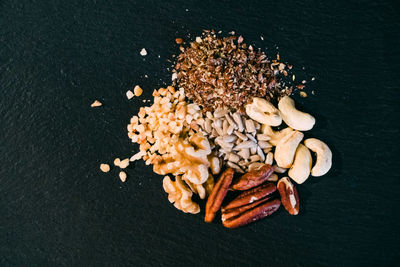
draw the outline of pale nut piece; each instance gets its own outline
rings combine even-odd
[[[174,182],[166,175],[163,180],[163,185],[164,191],[168,193],[168,200],[172,203],[174,203],[174,205],[177,209],[181,210],[186,213],[190,213],[195,214],[201,211],[197,203],[193,202],[191,199],[192,195],[192,191],[188,189],[184,183],[179,176],[176,177]]]
[[[211,174],[212,173],[214,175],[219,174],[220,170],[221,172],[221,167],[222,163],[220,159],[218,157],[214,156],[209,156],[208,159],[210,163]]]
[[[292,128],[296,130],[305,131],[311,130],[313,127],[315,123],[315,118],[309,114],[298,110],[295,107],[294,101],[290,98],[290,97],[286,96],[279,101],[278,106],[282,118],[287,125]]]
[[[298,131],[293,131],[284,137],[277,145],[275,150],[274,157],[278,166],[282,168],[287,168],[291,167],[297,147],[303,138],[304,134]]]
[[[332,165],[332,153],[328,146],[323,142],[315,138],[309,138],[304,141],[305,146],[309,148],[309,149],[317,154],[315,166],[311,169],[311,175],[316,177],[321,176],[327,173],[330,169]]]
[[[294,160],[292,165],[288,173],[289,177],[293,179],[297,184],[302,184],[309,177],[311,169],[312,163],[312,158],[309,149],[305,146],[301,144],[300,143],[296,151]]]
[[[257,98],[253,98],[253,103],[246,105],[246,114],[252,119],[262,124],[264,124],[272,126],[278,126],[282,123],[282,119],[279,113],[279,110],[274,107],[271,103],[264,99],[255,97]]]

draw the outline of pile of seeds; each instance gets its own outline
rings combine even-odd
[[[250,45],[243,43],[243,36],[218,37],[214,31],[204,31],[202,38],[197,37],[195,42],[190,43],[189,47],[180,47],[181,53],[178,57],[173,76],[179,87],[183,87],[188,98],[210,112],[218,107],[226,107],[234,110],[239,109],[253,97],[261,97],[270,100],[270,98],[277,98],[283,94],[288,94],[288,90],[282,89],[276,74],[280,71],[284,71],[285,65],[278,62],[270,62],[265,53],[255,49]]]

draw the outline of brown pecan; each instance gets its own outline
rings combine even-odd
[[[275,200],[268,201],[261,204],[251,209],[246,211],[235,217],[230,218],[223,221],[223,225],[228,228],[235,228],[246,225],[257,220],[265,217],[272,214],[273,213],[280,207],[280,203],[281,203],[279,199],[273,199]]]
[[[228,210],[249,204],[250,204],[263,198],[269,195],[270,195],[276,191],[276,187],[274,184],[270,183],[265,183],[261,185],[252,189],[244,191],[235,198],[229,203],[222,208],[222,212]]]
[[[249,172],[241,176],[232,186],[233,189],[238,190],[246,190],[252,188],[261,184],[264,183],[273,172],[274,170],[272,166],[268,164],[266,164],[257,170]]]
[[[222,210],[222,221],[224,221],[237,216],[265,202],[271,199],[271,196],[268,196],[261,199],[255,201],[246,205],[241,206],[227,210]]]
[[[293,185],[288,177],[284,177],[279,180],[277,187],[281,197],[282,204],[288,212],[292,215],[297,215],[299,212],[299,199],[297,191],[294,185]]]
[[[226,195],[233,178],[234,172],[233,168],[229,168],[223,172],[214,187],[207,201],[206,206],[205,222],[212,222],[215,216],[217,211],[220,209],[222,202]]]

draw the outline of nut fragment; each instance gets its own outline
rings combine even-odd
[[[299,212],[299,199],[297,191],[295,187],[290,181],[289,177],[284,177],[279,180],[279,181],[277,185],[278,190],[280,194],[282,204],[288,212],[292,215],[297,215]]]
[[[296,151],[294,160],[292,165],[288,173],[289,177],[293,179],[297,184],[302,184],[309,176],[312,164],[312,159],[311,154],[308,148],[301,144],[300,143]]]
[[[137,97],[141,95],[143,93],[143,89],[138,85],[137,84],[134,88],[134,93],[136,97],[137,95]]]
[[[119,177],[122,182],[125,182],[127,177],[127,174],[123,171],[122,170],[119,174]]]
[[[126,96],[129,100],[133,98],[134,97],[134,93],[132,91],[128,90],[126,93]]]
[[[315,138],[309,138],[304,141],[305,146],[317,154],[316,164],[314,166],[311,171],[311,175],[314,176],[321,176],[327,173],[330,169],[332,165],[332,153],[328,146],[323,142]]]
[[[122,169],[123,169],[129,166],[129,158],[125,158],[127,159],[122,160],[118,166]]]
[[[312,129],[315,123],[315,118],[309,114],[307,113],[302,112],[296,109],[295,106],[294,102],[290,97],[286,96],[285,96],[279,101],[278,106],[279,110],[284,121],[288,126],[296,130],[305,131]]]
[[[273,172],[273,167],[267,164],[264,164],[261,168],[257,170],[251,171],[241,176],[237,181],[233,183],[232,188],[235,190],[246,190],[252,188],[261,184],[264,183]]]
[[[276,147],[274,156],[278,166],[284,168],[289,168],[292,164],[295,153],[298,145],[303,138],[304,134],[298,131],[295,131],[291,132],[283,138],[281,140],[277,145]]]
[[[222,202],[226,195],[233,178],[234,173],[234,169],[229,168],[223,172],[214,187],[208,199],[207,198],[206,207],[205,222],[212,222],[215,217],[217,211],[220,209]]]
[[[102,106],[102,103],[100,101],[96,100],[91,104],[92,109],[93,107],[97,107]]]
[[[101,171],[106,173],[110,171],[110,166],[107,164],[100,164],[100,167]]]
[[[181,210],[186,213],[190,213],[195,214],[200,211],[198,204],[194,203],[191,199],[193,193],[186,187],[184,183],[179,176],[175,176],[175,182],[171,181],[171,179],[166,175],[163,180],[163,185],[164,191],[168,193],[168,200],[172,203],[174,203],[174,205],[177,209]]]

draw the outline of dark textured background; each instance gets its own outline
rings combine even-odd
[[[399,35],[398,6],[394,2],[376,1],[328,1],[186,1],[24,1],[2,0],[0,7],[0,266],[93,265],[197,265],[305,266],[320,265],[389,265],[399,260],[399,87]],[[235,230],[224,229],[220,223],[204,224],[202,215],[185,215],[170,204],[162,188],[161,177],[153,174],[151,168],[139,162],[128,170],[128,181],[123,184],[118,180],[116,168],[108,174],[99,173],[99,163],[112,161],[116,156],[127,157],[138,150],[127,137],[126,125],[142,104],[142,99],[149,99],[152,90],[170,81],[169,60],[177,50],[174,38],[199,35],[203,28],[227,31],[233,30],[244,35],[246,41],[275,54],[277,45],[284,61],[293,62],[298,79],[316,77],[309,90],[314,89],[316,94],[305,99],[297,98],[299,105],[316,116],[318,122],[311,135],[326,141],[332,148],[334,155],[333,169],[323,178],[312,178],[298,188],[301,200],[301,215],[294,217],[282,210],[273,216],[250,226]],[[138,83],[146,90],[141,98],[127,101],[124,92]],[[94,99],[102,100],[104,107],[91,109],[90,105]],[[138,54],[144,46],[149,54],[144,58]]]

